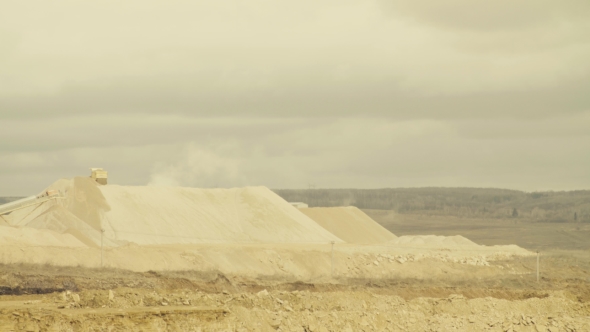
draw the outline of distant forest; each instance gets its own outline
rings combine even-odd
[[[347,206],[351,205],[363,209],[376,209],[393,210],[401,214],[414,214],[445,215],[463,217],[486,218],[516,218],[542,222],[590,222],[590,190],[561,192],[538,192],[528,193],[514,190],[498,189],[456,188],[400,188],[396,189],[306,189],[299,190],[289,189],[274,189],[276,193],[289,202],[305,202],[311,207]]]
[[[23,197],[0,197],[0,205],[3,204],[5,204],[19,199]]]
[[[288,202],[305,202],[311,207],[350,206],[355,206],[362,209],[372,209],[393,210],[401,214],[445,215],[450,216],[480,218],[515,218],[541,222],[590,222],[590,190],[559,192],[538,192],[528,193],[514,190],[500,189],[456,188],[398,188],[394,189],[279,189],[272,190]],[[21,198],[19,197],[0,197],[0,205]]]

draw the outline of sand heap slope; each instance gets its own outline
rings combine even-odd
[[[7,215],[2,216],[5,225],[14,228],[13,230],[3,230],[7,235],[1,240],[0,244],[19,244],[27,245],[32,244],[42,246],[72,246],[72,237],[75,244],[98,247],[101,242],[101,226],[103,213],[109,208],[95,182],[88,178],[76,178],[72,179],[63,179],[56,182],[45,190],[58,190],[60,198],[14,211]],[[114,241],[104,236],[103,241],[104,245],[113,246],[125,244],[125,241]],[[58,241],[47,241],[53,238],[58,238]],[[15,228],[21,236],[16,237]]]
[[[323,243],[343,242],[265,187],[253,187],[226,189],[204,189],[173,187],[132,187],[111,185],[102,186],[88,178],[79,177],[69,180],[60,180],[48,188],[59,191],[62,198],[49,201],[40,205],[16,211],[3,217],[4,226],[48,231],[70,234],[88,246],[98,246],[101,242],[101,229],[104,230],[103,241],[106,246],[116,246],[131,242],[142,245],[159,244],[214,243]]]
[[[309,208],[303,208],[299,210],[336,236],[348,243],[369,244],[384,243],[396,239],[395,235],[376,222],[358,208],[350,206],[350,207]]]
[[[387,243],[397,248],[420,249],[424,250],[433,249],[437,250],[446,249],[454,251],[465,251],[475,253],[482,252],[497,251],[510,252],[522,254],[531,254],[528,251],[515,245],[503,245],[489,246],[479,245],[464,237],[459,235],[451,236],[423,235],[408,235],[404,236],[401,236]]]
[[[0,226],[0,245],[18,246],[19,245],[29,246],[60,247],[86,247],[86,245],[74,236],[70,234],[64,234],[49,230],[29,228],[18,228],[7,226]]]
[[[226,189],[205,189],[170,187],[130,187],[109,185],[98,187],[109,207],[103,214],[102,224],[108,236],[118,240],[130,241],[140,244],[190,243],[234,243],[238,242],[267,243],[327,243],[331,241],[342,242],[339,238],[327,231],[281,198],[266,187],[253,187]]]

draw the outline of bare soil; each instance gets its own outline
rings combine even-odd
[[[445,263],[463,272],[448,278],[350,278],[343,276],[322,282],[293,281],[278,277],[247,278],[236,275],[225,275],[216,271],[203,272],[191,271],[135,272],[118,269],[98,269],[29,264],[0,265],[0,331],[289,331],[446,331],[450,330],[469,331],[485,330],[501,331],[587,331],[590,327],[590,255],[584,252],[556,251],[543,256],[540,282],[536,281],[536,257],[521,257],[493,262],[494,268],[500,268],[507,273],[487,276],[479,271],[490,267]],[[407,262],[406,266],[421,269],[426,262]]]
[[[515,243],[532,250],[541,249],[539,282],[536,277],[537,256],[517,256],[489,261],[487,265],[442,260],[436,255],[447,254],[444,250],[435,250],[435,256],[401,262],[384,259],[374,265],[379,253],[370,255],[339,249],[335,258],[339,265],[333,278],[289,278],[279,273],[260,275],[233,274],[212,269],[166,270],[135,272],[124,269],[56,266],[52,264],[0,264],[0,331],[320,331],[590,331],[590,252],[583,240],[587,230],[579,225],[557,224],[519,224],[506,221],[405,215],[395,215],[387,211],[364,210],[367,214],[398,235],[434,234],[439,235],[462,235],[480,244],[494,245]],[[305,254],[316,264],[329,261],[327,248],[325,252]],[[362,273],[352,273],[357,266],[363,267]]]

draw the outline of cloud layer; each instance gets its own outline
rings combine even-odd
[[[178,1],[104,1],[97,3],[62,1],[13,2],[0,16],[0,195],[23,195],[38,191],[58,177],[86,174],[88,167],[108,167],[112,183],[141,185],[234,186],[306,187],[310,182],[323,187],[489,186],[530,190],[590,188],[590,180],[590,46],[590,7],[586,1],[447,1],[306,1],[288,2],[223,0],[212,2]]]

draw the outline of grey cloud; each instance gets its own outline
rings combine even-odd
[[[362,175],[365,183],[381,183],[382,187],[419,186],[465,186],[506,188],[531,190],[548,190],[581,189],[589,187],[586,179],[590,174],[585,166],[590,160],[586,152],[590,147],[590,143],[587,139],[581,142],[578,138],[552,139],[543,139],[512,141],[500,139],[494,140],[464,140],[453,138],[439,137],[436,141],[421,140],[407,145],[395,144],[385,151],[373,152],[371,157],[362,158],[348,165],[348,172],[343,176]],[[380,162],[367,162],[369,160]]]
[[[146,141],[144,145],[130,146],[89,146],[47,151],[4,151],[0,156],[0,194],[8,195],[34,193],[60,176],[84,175],[89,167],[104,167],[109,170],[112,183],[144,185],[148,183],[206,186],[227,186],[264,185],[276,188],[301,188],[312,182],[322,187],[386,187],[439,185],[444,186],[485,186],[515,188],[530,190],[551,189],[579,189],[588,187],[590,156],[586,153],[590,148],[588,136],[552,136],[540,137],[534,131],[547,131],[546,122],[533,123],[527,137],[514,138],[502,134],[506,126],[503,122],[472,123],[474,132],[486,126],[497,129],[495,137],[469,137],[454,121],[416,120],[401,121],[378,118],[345,118],[321,123],[303,122],[282,126],[282,130],[255,135],[249,132],[235,132],[231,137],[227,137],[228,132],[211,130],[207,132],[208,138],[185,137],[178,140],[157,144],[150,141],[149,128],[140,134]],[[236,124],[224,124],[217,126],[239,128]],[[272,126],[276,119],[266,124]]]
[[[118,2],[37,1],[33,4],[17,1],[0,14],[0,195],[23,195],[37,192],[57,178],[86,174],[88,167],[107,167],[112,183],[142,185],[149,183],[206,186],[265,185],[276,188],[299,188],[311,183],[324,187],[487,186],[530,190],[589,188],[590,140],[588,135],[590,104],[590,40],[587,1],[470,1],[464,0],[415,2],[387,1],[314,1],[246,3],[234,0],[169,2],[150,0]]]
[[[565,21],[585,21],[590,13],[590,3],[583,0],[566,0],[562,1],[540,0],[523,0],[519,1],[501,0],[492,1],[480,0],[420,1],[383,0],[379,2],[385,11],[398,17],[410,17],[425,23],[450,28],[480,30],[507,30],[520,29],[547,24],[561,23]]]
[[[590,29],[590,22],[586,20],[573,25],[565,23],[519,30],[505,30],[485,32],[459,31],[454,34],[457,36],[454,46],[462,52],[500,55],[509,53],[518,54],[531,55],[550,52],[556,52],[554,56],[560,58],[566,57],[572,59],[576,57],[586,57],[587,46],[590,42],[590,38],[586,32]]]
[[[169,7],[157,2],[146,2],[135,15],[133,5],[123,6],[120,13],[109,12],[106,7],[82,4],[71,10],[83,16],[67,15],[53,8],[47,9],[64,21],[59,25],[50,25],[47,17],[35,15],[29,26],[9,16],[4,19],[22,30],[20,46],[12,51],[4,66],[0,62],[0,116],[7,118],[34,116],[55,117],[65,115],[95,113],[171,113],[195,116],[255,116],[274,117],[367,115],[397,118],[516,116],[531,117],[588,109],[590,40],[585,32],[588,23],[578,19],[586,9],[577,7],[580,2],[527,2],[517,16],[541,18],[561,12],[571,15],[572,24],[556,27],[549,23],[535,28],[504,31],[455,31],[444,25],[436,29],[427,25],[437,19],[460,23],[462,17],[473,17],[456,8],[478,9],[500,26],[507,25],[495,16],[510,11],[514,3],[505,1],[493,2],[469,1],[413,3],[390,2],[402,8],[395,20],[384,20],[374,2],[301,2],[296,5],[272,4],[265,10],[242,6],[236,0],[216,3],[188,2]],[[409,24],[402,18],[413,14],[424,19],[425,24]],[[110,25],[102,26],[97,23],[108,18]],[[454,16],[445,14],[444,10],[455,12]],[[21,15],[33,15],[22,9]]]
[[[273,86],[243,90],[212,86],[209,80],[192,80],[181,77],[175,79],[159,77],[133,80],[123,83],[115,81],[107,87],[99,87],[91,85],[81,85],[54,96],[13,97],[0,100],[0,107],[4,119],[16,119],[34,116],[50,118],[60,116],[110,114],[173,114],[196,117],[225,116],[250,117],[278,117],[283,118],[353,116],[358,115],[398,118],[441,118],[536,117],[546,117],[555,114],[574,113],[590,109],[590,87],[588,76],[553,86],[503,91],[475,92],[466,94],[432,95],[406,91],[392,80],[357,82],[330,82],[327,77],[321,77],[305,86],[295,86],[287,82],[277,82]]]
[[[204,144],[221,139],[246,141],[254,139],[262,140],[282,132],[321,126],[330,121],[321,119],[312,121],[308,119],[255,118],[211,117],[202,118],[196,117],[137,114],[120,115],[94,114],[65,117],[52,117],[36,119],[7,119],[0,122],[0,151],[12,152],[37,151],[51,151],[65,149],[88,148],[136,147],[155,144],[175,144],[195,140]]]
[[[472,120],[461,120],[453,122],[454,127],[460,136],[471,139],[493,139],[516,140],[523,139],[527,140],[540,139],[588,139],[590,135],[590,111],[586,111],[578,114],[570,115],[566,114],[539,119],[502,119]]]

